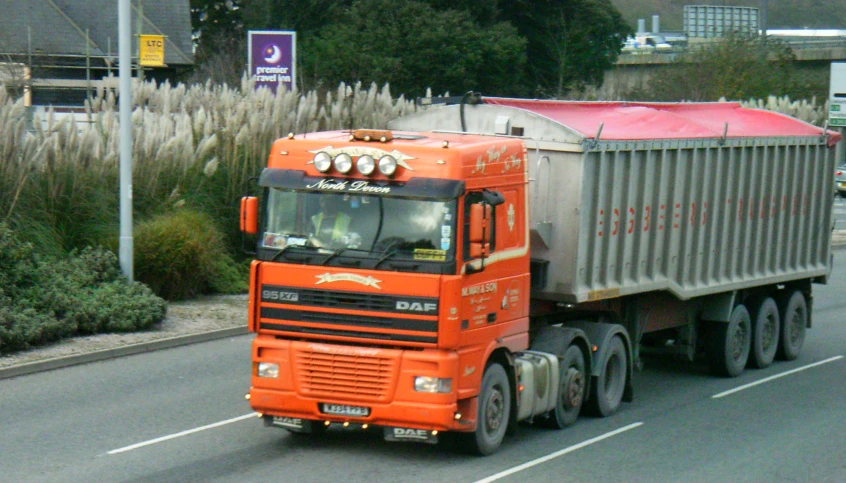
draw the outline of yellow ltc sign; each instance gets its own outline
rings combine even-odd
[[[139,64],[146,67],[159,67],[164,66],[164,35],[145,35],[141,34],[139,38],[140,49]]]

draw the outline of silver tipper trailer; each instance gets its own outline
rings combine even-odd
[[[811,312],[811,282],[824,283],[831,269],[832,202],[835,165],[834,147],[840,135],[776,112],[745,108],[736,103],[651,103],[550,101],[494,98],[483,98],[472,104],[432,106],[390,123],[391,129],[414,131],[453,131],[522,137],[529,151],[531,243],[533,299],[579,310],[589,309],[614,314],[635,341],[649,342],[648,333],[664,334],[658,346],[670,341],[693,357],[698,332],[711,332],[705,345],[723,345],[710,359],[717,372],[735,375],[746,365],[745,355],[730,359],[732,333],[753,331],[750,360],[758,366],[768,365],[776,351],[787,359],[798,355]],[[770,341],[754,342],[768,322]]]

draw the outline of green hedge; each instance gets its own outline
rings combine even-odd
[[[184,207],[176,211],[157,216],[139,224],[134,231],[134,272],[136,279],[150,286],[154,293],[168,300],[182,300],[206,293],[232,294],[247,292],[248,268],[237,264],[227,252],[227,244],[223,233],[210,216]]]
[[[29,243],[21,242],[6,224],[0,224],[0,353],[7,353],[53,342],[77,335],[111,332],[127,332],[148,329],[163,319],[166,312],[166,302],[141,283],[129,283],[121,274],[116,256],[110,251],[100,248],[86,248],[79,252],[75,251],[65,258],[40,257]]]

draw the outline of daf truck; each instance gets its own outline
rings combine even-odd
[[[443,432],[457,432],[462,445],[481,455],[492,454],[521,421],[562,429],[574,423],[582,413],[608,417],[634,397],[638,369],[648,351],[666,351],[705,363],[714,374],[729,377],[799,355],[813,312],[813,284],[825,283],[831,268],[833,152],[840,135],[787,116],[728,103],[668,103],[574,102],[478,97],[471,103],[432,105],[391,123],[388,130],[354,130],[293,134],[274,142],[258,183],[261,193],[241,199],[241,230],[256,237],[256,257],[251,266],[248,324],[253,334],[249,404],[268,425],[313,435],[334,426],[380,431],[391,441],[435,442]]]

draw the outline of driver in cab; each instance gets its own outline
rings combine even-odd
[[[320,211],[311,217],[311,221],[314,229],[314,236],[322,247],[345,245],[351,218],[348,214],[342,211],[343,200],[341,196],[324,195],[319,198],[320,207]]]

